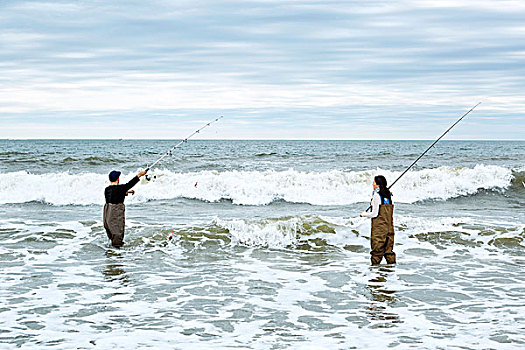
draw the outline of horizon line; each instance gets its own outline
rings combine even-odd
[[[270,138],[252,139],[233,139],[226,138],[222,139],[212,138],[195,138],[191,141],[435,141],[435,139],[345,139],[341,138],[327,139],[314,139],[284,138],[274,139]],[[74,141],[86,141],[90,140],[95,141],[177,141],[184,140],[184,138],[0,138],[0,141],[42,141],[61,140],[65,141],[69,140]],[[525,139],[443,139],[439,141],[488,141],[492,142],[501,141],[525,141]]]

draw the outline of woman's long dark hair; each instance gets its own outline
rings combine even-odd
[[[391,199],[391,193],[388,188],[387,185],[387,181],[385,177],[381,175],[378,175],[374,177],[375,184],[379,186],[379,193],[382,198],[386,198]]]

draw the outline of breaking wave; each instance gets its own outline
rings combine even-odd
[[[384,174],[389,182],[393,181],[400,173],[387,170],[376,169],[365,171],[348,171],[304,172],[292,170],[282,171],[205,171],[185,173],[178,173],[168,170],[159,170],[155,172],[155,178],[151,181],[142,180],[135,188],[137,195],[128,198],[127,203],[138,203],[150,200],[160,200],[183,198],[214,202],[226,199],[237,205],[266,205],[276,201],[281,201],[319,205],[344,205],[368,201],[371,194],[371,181],[376,174]],[[504,167],[489,165],[478,165],[473,168],[463,167],[441,167],[408,172],[393,189],[395,202],[410,203],[425,200],[445,200],[461,196],[472,195],[484,190],[495,191],[504,191],[515,188],[520,191],[524,173],[520,169],[516,172]],[[26,172],[13,172],[0,175],[0,204],[38,201],[56,205],[87,205],[104,203],[103,190],[108,184],[107,175],[92,173],[79,174],[61,173],[33,174]],[[120,178],[126,181],[131,178],[132,174]]]
[[[292,248],[311,251],[327,251],[337,247],[360,253],[369,251],[370,219],[355,217],[348,218],[308,215],[306,216],[257,219],[225,219],[215,218],[211,224],[190,231],[191,239],[185,239],[193,242],[203,231],[211,233],[205,239],[225,239],[224,235],[228,235],[228,243],[235,245],[238,244],[251,247]],[[468,247],[472,248],[489,246],[507,249],[523,249],[525,245],[525,228],[524,224],[485,221],[479,218],[459,217],[414,217],[395,214],[396,241],[402,244],[397,248],[402,250],[421,249],[429,249],[435,254],[448,247]],[[183,241],[187,229],[174,232],[178,240]]]

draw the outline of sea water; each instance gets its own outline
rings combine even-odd
[[[0,140],[0,348],[34,349],[151,348],[201,349],[233,348],[266,349],[361,349],[365,348],[434,349],[524,348],[525,340],[525,142],[441,141],[392,188],[398,265],[369,266],[370,220],[358,216],[371,199],[373,176],[383,174],[390,183],[432,142],[428,141],[190,141],[152,169],[150,182],[144,178],[135,187],[136,195],[127,197],[125,246],[121,249],[111,248],[102,224],[103,193],[110,170],[122,170],[122,184],[172,146],[175,141],[137,140]]]

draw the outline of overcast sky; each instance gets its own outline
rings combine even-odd
[[[202,138],[249,139],[433,139],[480,100],[484,102],[450,133],[449,139],[525,139],[525,1],[305,1],[268,0],[252,1],[151,1],[21,1],[1,0],[0,8],[0,138],[182,138],[209,120],[224,115],[220,123],[202,133]]]

